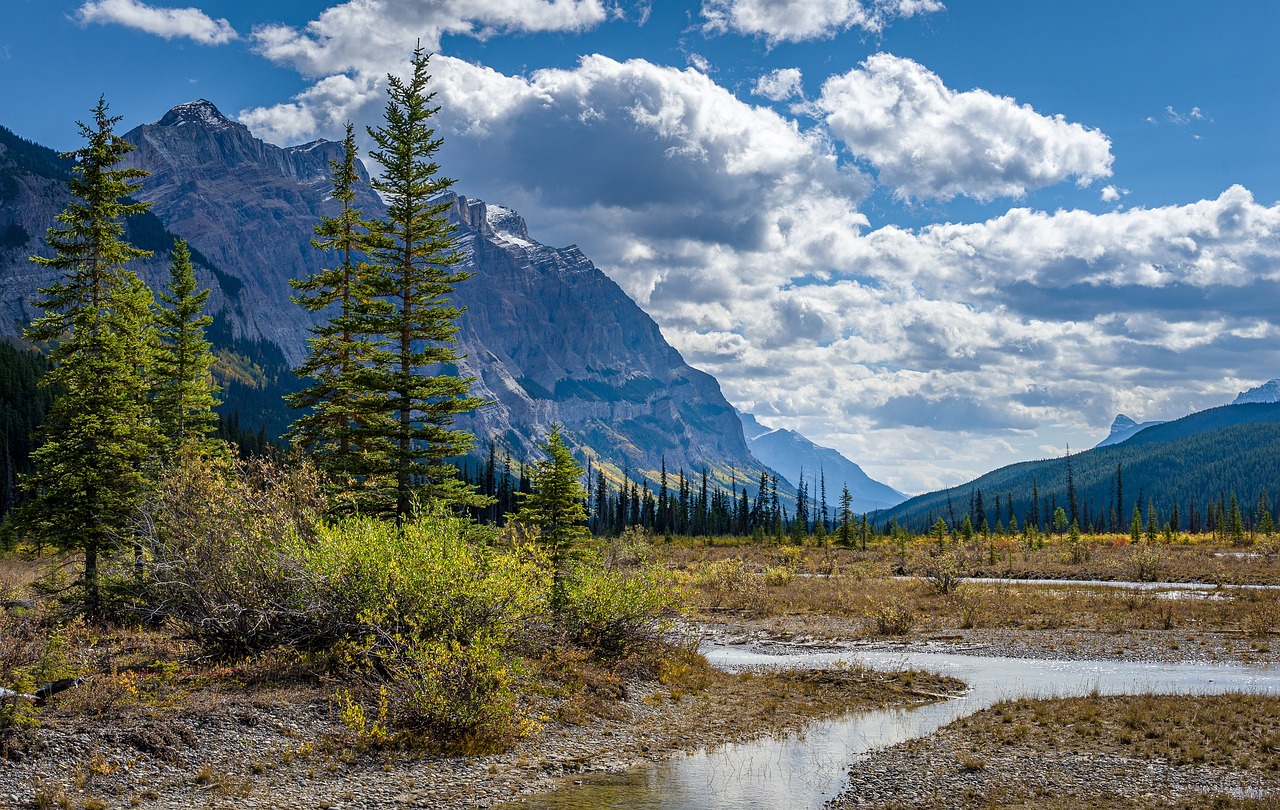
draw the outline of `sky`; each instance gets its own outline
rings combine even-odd
[[[103,95],[126,131],[185,101],[204,97],[267,141],[286,146],[380,122],[388,73],[403,75],[416,43],[429,50],[443,143],[438,160],[459,193],[518,209],[536,240],[556,246],[576,244],[647,311],[689,363],[715,375],[733,405],[843,452],[875,477],[909,494],[955,485],[1004,464],[1086,449],[1101,440],[1118,412],[1139,421],[1173,418],[1230,401],[1238,392],[1280,375],[1280,204],[1280,4],[1270,0],[1075,0],[1071,3],[1004,0],[356,0],[345,2],[210,0],[191,6],[124,0],[6,0],[0,10],[0,125],[59,150],[78,147],[75,125]]]

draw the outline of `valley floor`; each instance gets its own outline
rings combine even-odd
[[[962,683],[939,676],[881,674],[857,667],[813,672],[723,673],[690,656],[677,672],[594,675],[561,691],[547,690],[527,712],[537,725],[504,753],[449,756],[360,746],[336,717],[332,684],[310,679],[264,679],[231,666],[141,673],[155,682],[89,682],[35,715],[40,726],[0,732],[0,808],[201,807],[487,807],[571,782],[582,773],[623,771],[635,764],[721,743],[798,730],[813,720],[861,708],[926,702],[963,690]],[[979,656],[1280,666],[1280,591],[1242,588],[1137,590],[1093,585],[948,581],[942,590],[920,554],[908,560],[907,577],[893,577],[894,553],[806,548],[653,548],[649,552],[681,576],[691,604],[690,625],[717,642],[789,649],[891,650],[958,652]],[[1199,698],[1102,697],[999,704],[920,740],[881,750],[851,765],[850,785],[833,807],[1011,807],[1280,806],[1280,696]],[[1219,561],[1218,582],[1280,582],[1275,555],[1210,557],[1218,551],[1168,547],[1161,550],[1166,572],[1182,574],[1185,554]],[[1079,579],[1126,572],[1136,552],[1121,548],[1096,553],[1090,565],[1068,568]],[[141,662],[165,656],[162,643],[155,649],[116,649],[111,653]],[[1061,576],[1059,553],[1032,574]],[[978,574],[973,560],[961,562],[960,574]],[[101,641],[85,655],[106,655]]]
[[[681,687],[635,678],[607,685],[611,694],[569,706],[552,698],[535,708],[542,726],[504,753],[478,756],[441,756],[402,750],[353,750],[347,732],[335,717],[327,691],[320,687],[254,688],[208,682],[189,690],[178,684],[166,701],[109,707],[95,716],[73,701],[40,714],[40,727],[10,732],[0,743],[0,808],[217,807],[256,808],[487,808],[532,792],[552,789],[579,774],[622,771],[644,761],[762,735],[795,732],[814,719],[857,709],[933,701],[939,693],[959,693],[964,684],[941,676],[888,674],[864,670],[732,675],[707,668],[683,677]]]

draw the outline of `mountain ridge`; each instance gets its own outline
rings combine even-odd
[[[856,513],[870,513],[890,508],[907,499],[906,495],[870,477],[862,468],[835,449],[818,445],[798,432],[787,429],[772,429],[762,424],[754,414],[738,412],[748,446],[758,459],[781,474],[794,486],[799,486],[802,477],[810,483],[809,491],[813,497],[820,497],[821,481],[827,481],[827,499],[829,504],[838,504],[843,486],[848,486],[852,500],[852,510]]]
[[[1249,504],[1265,490],[1275,497],[1275,482],[1280,479],[1280,402],[1218,406],[1142,430],[1120,443],[1064,457],[1021,462],[991,471],[962,485],[919,495],[887,511],[882,517],[922,531],[936,518],[961,513],[974,493],[984,493],[984,506],[991,510],[995,496],[1005,498],[1005,522],[1010,498],[1019,523],[1026,517],[1034,484],[1041,506],[1066,506],[1067,467],[1070,463],[1079,500],[1091,505],[1090,526],[1100,513],[1108,524],[1116,493],[1116,471],[1121,469],[1123,490],[1130,498],[1151,500],[1166,516],[1175,501],[1185,509],[1189,503],[1234,493]],[[1126,530],[1134,501],[1126,499],[1118,508],[1117,518]],[[1137,504],[1145,511],[1147,502]]]
[[[556,248],[535,241],[517,211],[450,192],[448,215],[465,260],[454,267],[475,275],[454,289],[452,303],[466,309],[458,324],[459,373],[477,378],[472,392],[494,403],[455,423],[475,433],[482,447],[491,440],[522,458],[532,458],[552,421],[561,423],[584,457],[612,476],[655,479],[662,466],[692,474],[706,466],[718,481],[757,480],[761,464],[748,450],[738,419],[713,377],[689,366],[663,338],[657,324],[575,246]],[[204,99],[175,106],[155,123],[134,127],[124,137],[138,146],[129,163],[150,172],[139,194],[167,229],[181,236],[245,289],[221,308],[236,337],[276,344],[294,367],[304,358],[307,330],[316,320],[291,302],[288,281],[317,271],[329,258],[310,247],[314,226],[321,216],[335,214],[328,162],[341,158],[341,144],[321,140],[286,148],[263,143]],[[356,205],[368,216],[379,217],[384,209],[362,170]]]

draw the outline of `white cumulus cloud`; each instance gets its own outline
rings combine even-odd
[[[894,187],[900,196],[919,199],[948,199],[962,194],[981,200],[1021,194],[1075,177],[1080,186],[1111,174],[1112,157],[1109,139],[1102,133],[1065,120],[1061,115],[1046,116],[1025,105],[980,89],[960,92],[948,88],[936,74],[912,60],[880,52],[846,74],[829,78],[811,109],[823,118],[833,134],[854,154],[875,166],[880,182]]]
[[[167,8],[148,5],[137,0],[91,0],[82,5],[76,12],[77,19],[84,23],[114,23],[139,30],[168,39],[187,38],[199,43],[209,45],[223,44],[238,38],[238,34],[226,19],[214,19],[197,8]]]
[[[257,50],[271,60],[292,66],[309,75],[324,75],[359,69],[383,74],[405,59],[404,55],[419,38],[427,51],[439,51],[442,37],[447,34],[466,35],[482,39],[507,32],[582,31],[605,22],[609,13],[602,0],[422,0],[351,0],[328,8],[302,29],[280,24],[260,26],[252,32]]]
[[[926,199],[1011,196],[1065,180],[1085,183],[1111,175],[1111,146],[1103,134],[981,90],[956,92],[916,62],[882,54],[827,82],[820,97],[803,108],[814,120],[744,101],[705,72],[599,55],[584,56],[574,66],[512,75],[439,53],[430,62],[444,143],[438,159],[459,192],[516,208],[527,218],[532,238],[555,246],[574,243],[642,305],[689,362],[715,375],[731,402],[844,451],[875,476],[909,492],[955,484],[978,473],[1095,435],[1100,440],[1117,411],[1139,418],[1167,418],[1231,399],[1233,385],[1280,366],[1280,320],[1271,304],[1280,296],[1280,206],[1259,203],[1243,186],[1185,205],[1108,212],[1011,210],[982,222],[873,230],[860,210],[872,181],[838,155],[846,147],[903,196]],[[404,71],[410,46],[386,32],[440,12],[387,3],[394,11],[346,34],[336,20],[280,37],[304,49],[276,56],[319,78],[288,103],[243,111],[240,119],[277,143],[341,135],[344,120],[376,125],[385,102],[385,73]],[[797,98],[803,76],[789,68],[763,77],[751,89],[764,100]],[[1109,203],[1122,199],[1126,189],[1110,184],[1098,193]],[[367,14],[373,3],[347,3],[342,14]],[[474,34],[498,23],[467,18]]]
[[[803,97],[802,80],[802,72],[797,68],[786,68],[774,70],[759,77],[753,88],[753,94],[772,101],[778,102],[797,97]]]
[[[704,0],[701,13],[705,19],[704,30],[711,33],[731,32],[751,36],[761,36],[773,43],[827,38],[850,28],[857,28],[874,33],[881,31],[894,19],[944,10],[943,4],[937,0]]]

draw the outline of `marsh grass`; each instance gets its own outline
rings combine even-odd
[[[1274,808],[1280,805],[1280,697],[1241,693],[1204,697],[1158,695],[1028,699],[1002,702],[955,722],[927,738],[917,739],[893,749],[887,784],[874,783],[875,798],[857,793],[857,780],[834,807],[919,808],[1091,808],[1099,810],[1157,807],[1200,808]],[[912,797],[909,805],[896,797],[896,779]],[[877,767],[875,754],[867,765]]]
[[[1161,760],[1176,766],[1201,765],[1266,775],[1280,786],[1280,697],[1243,693],[1209,696],[1148,695],[1019,700],[1001,703],[957,722],[948,731],[965,737],[975,750],[998,749],[1014,745],[1030,747],[1049,760],[1062,751],[1078,751],[1084,744],[1089,752],[1146,760]]]
[[[891,559],[845,549],[795,549],[791,563],[796,575],[782,582],[771,578],[777,552],[759,547],[718,547],[703,549],[664,549],[662,558],[685,582],[695,616],[710,620],[729,610],[752,618],[791,617],[835,618],[859,624],[867,635],[927,634],[959,629],[1023,630],[1036,631],[1074,630],[1113,634],[1129,631],[1178,631],[1188,633],[1220,633],[1265,641],[1280,628],[1280,590],[1222,588],[1197,591],[1123,589],[1103,585],[976,582],[952,572],[966,563],[948,562],[946,587],[940,587],[923,563],[918,577],[891,577]],[[1115,574],[1123,576],[1132,564],[1132,548],[1110,547]],[[1161,562],[1187,551],[1174,545],[1138,553],[1158,554]],[[1197,559],[1206,566],[1221,566],[1221,559],[1200,548]],[[912,617],[909,622],[896,622],[890,614]],[[1200,580],[1222,577],[1215,567],[1211,577],[1188,577]]]

